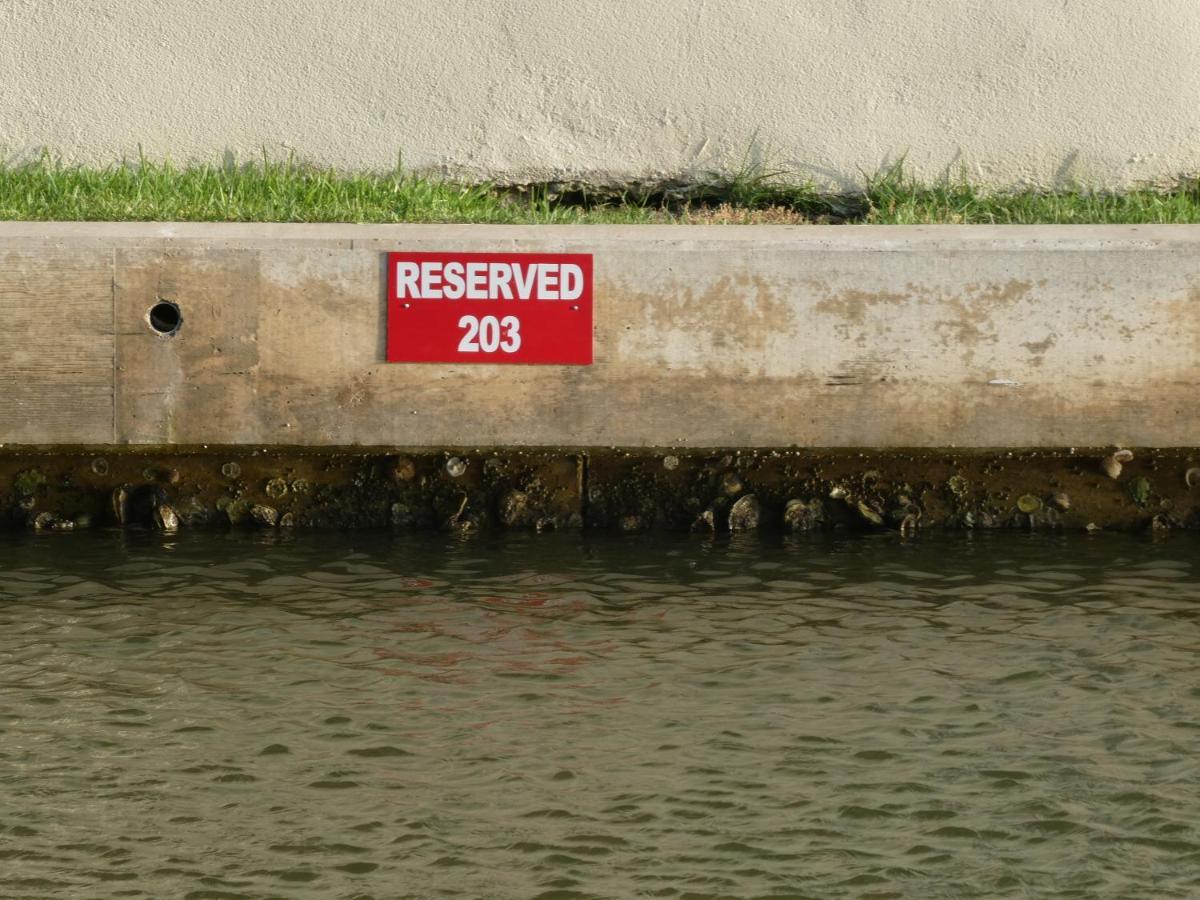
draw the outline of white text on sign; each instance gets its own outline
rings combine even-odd
[[[479,352],[492,353],[498,350],[512,354],[521,348],[520,321],[514,316],[506,316],[500,319],[494,316],[486,316],[479,318],[467,315],[460,318],[458,326],[466,331],[458,346],[460,352],[475,353]]]
[[[579,299],[584,289],[584,274],[580,266],[571,263],[445,262],[434,260],[422,261],[400,260],[396,262],[395,283],[397,299],[446,300],[524,300],[571,301]]]

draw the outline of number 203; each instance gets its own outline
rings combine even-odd
[[[459,320],[458,327],[467,330],[457,348],[459,352],[474,353],[493,353],[499,350],[506,353],[513,353],[521,347],[520,322],[516,316],[506,316],[499,319],[494,316],[477,317],[464,314]]]

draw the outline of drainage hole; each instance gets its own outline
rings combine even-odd
[[[182,324],[182,315],[179,307],[175,302],[160,300],[149,310],[148,321],[151,328],[160,335],[171,336],[178,332]]]

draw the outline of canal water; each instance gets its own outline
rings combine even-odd
[[[850,898],[1194,897],[1200,894],[1200,575],[1195,537],[1001,535],[801,541],[551,535],[494,538],[100,534],[0,538],[0,897],[13,898],[845,897]]]

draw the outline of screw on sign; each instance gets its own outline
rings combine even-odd
[[[592,364],[593,270],[591,254],[394,252],[388,254],[388,299],[387,358],[389,362],[588,365]]]

